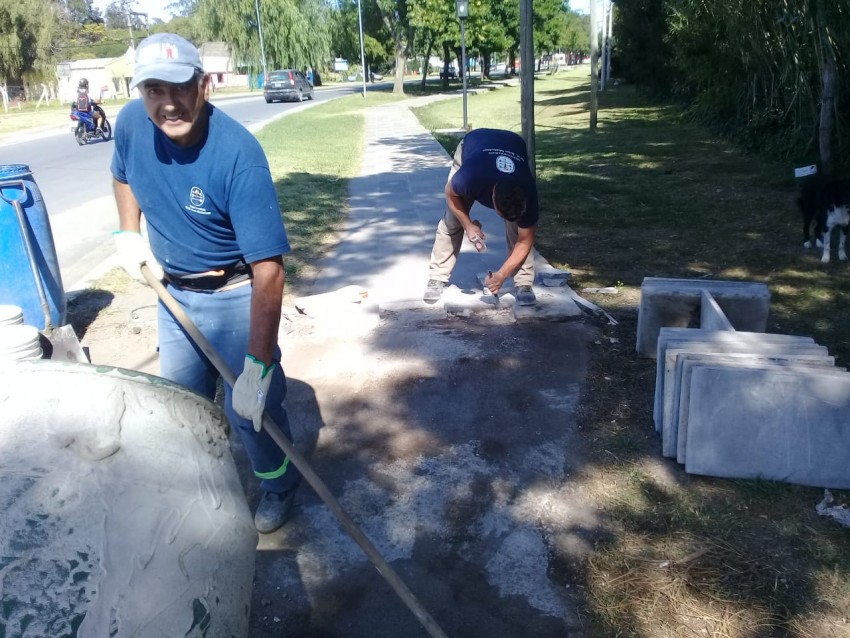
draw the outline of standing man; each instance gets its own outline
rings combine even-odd
[[[264,407],[286,435],[290,436],[287,415],[282,403],[287,389],[277,342],[284,283],[283,254],[290,250],[267,160],[259,143],[246,129],[206,101],[209,76],[204,73],[197,48],[175,34],[161,33],[146,38],[137,48],[132,88],[138,87],[142,98],[128,103],[122,110],[116,133],[112,169],[120,228],[114,235],[120,261],[130,275],[140,279],[140,264],[148,259],[148,248],[140,233],[140,217],[145,216],[152,253],[162,267],[168,290],[232,370],[241,372],[233,388],[225,387],[225,410],[232,427],[239,433],[264,492],[254,518],[258,532],[269,533],[282,526],[288,519],[301,475],[260,424]],[[218,373],[173,317],[161,303],[157,314],[161,375],[213,399]]]
[[[470,210],[475,201],[493,210],[504,220],[508,252],[507,259],[500,268],[489,275],[484,284],[493,294],[497,294],[507,278],[513,276],[516,289],[516,300],[519,305],[533,305],[536,300],[532,287],[534,277],[533,246],[538,220],[538,199],[536,182],[529,167],[526,146],[522,138],[513,132],[495,129],[476,129],[466,134],[456,150],[445,189],[447,209],[438,226],[429,264],[429,279],[423,300],[431,304],[439,300],[448,282],[460,251],[464,232],[479,250],[483,250],[486,236],[479,221],[470,219]]]

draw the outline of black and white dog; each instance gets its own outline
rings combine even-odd
[[[848,258],[845,247],[848,230],[850,226],[850,181],[824,178],[818,174],[807,179],[797,202],[803,216],[803,224],[804,248],[813,247],[810,232],[813,221],[815,225],[814,238],[817,246],[823,248],[821,263],[829,263],[831,258],[830,240],[833,229],[839,228],[838,259],[845,262]]]

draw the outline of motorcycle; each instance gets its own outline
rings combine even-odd
[[[74,123],[70,126],[72,131],[78,144],[81,145],[87,144],[90,140],[101,139],[108,141],[112,138],[112,128],[105,115],[101,115],[101,129],[96,128],[93,116],[91,113],[74,109],[69,116]]]

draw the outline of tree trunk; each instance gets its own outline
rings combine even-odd
[[[450,64],[450,52],[451,54],[450,44],[447,40],[442,43],[443,53],[443,64],[442,83],[443,88],[447,88],[449,83],[448,71]]]
[[[403,50],[399,52],[397,49],[395,59],[395,65],[396,63],[393,91],[394,94],[404,94],[404,75],[406,67],[407,58]]]
[[[433,47],[435,38],[431,38],[428,43],[426,47],[424,58],[423,57],[422,72],[421,87],[424,89],[426,85],[426,80],[428,73],[430,65],[429,61]]]
[[[827,48],[824,57],[824,65],[822,71],[822,93],[819,129],[819,147],[822,173],[828,177],[832,176],[833,171],[832,152],[833,116],[835,109],[835,94],[834,89],[835,61],[831,49]]]

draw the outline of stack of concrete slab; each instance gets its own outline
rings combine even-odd
[[[761,283],[713,280],[695,280],[646,277],[641,285],[641,300],[637,331],[637,351],[640,356],[655,357],[659,329],[663,327],[693,327],[710,328],[706,321],[719,321],[728,323],[728,328],[751,332],[765,332],[771,295],[766,285]],[[712,300],[711,305],[716,306],[717,312],[711,313],[709,307],[703,303],[703,293],[708,293]],[[714,329],[727,329],[722,325],[717,325]]]
[[[656,430],[661,434],[663,455],[677,459],[689,473],[734,478],[757,478],[841,489],[850,488],[850,373],[836,366],[827,349],[806,337],[737,330],[714,296],[704,289],[697,294],[699,328],[659,327],[655,336],[657,367],[654,418]],[[750,300],[751,308],[759,304],[760,295]],[[681,297],[694,297],[691,287]],[[737,303],[739,309],[748,305],[740,298]]]

